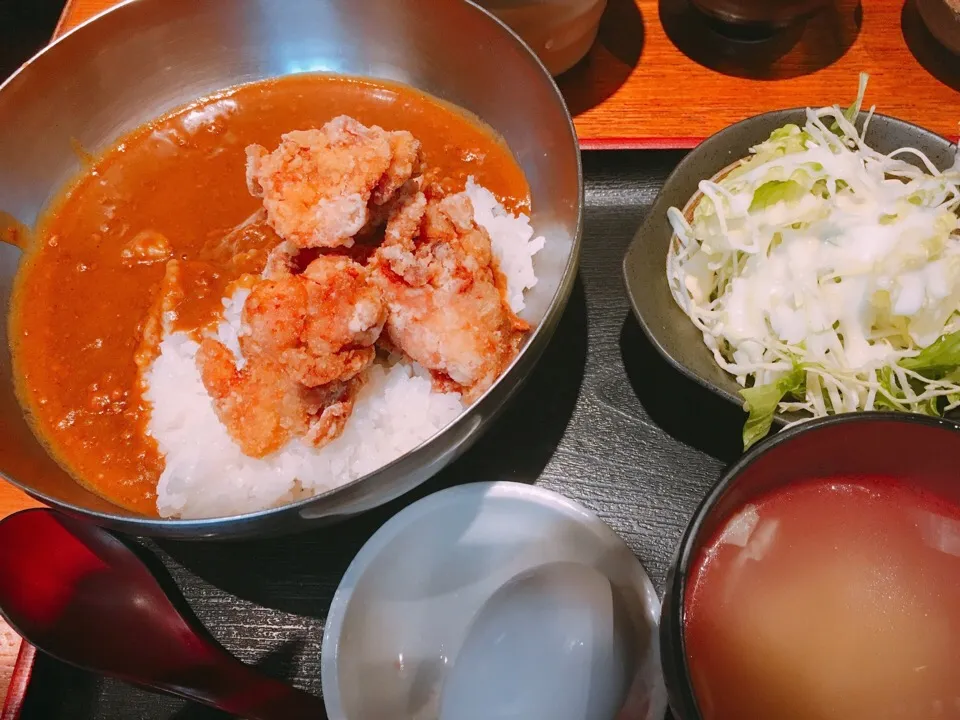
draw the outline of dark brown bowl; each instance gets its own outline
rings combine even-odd
[[[636,317],[651,342],[671,365],[706,388],[738,405],[743,405],[736,380],[717,365],[703,341],[701,334],[673,299],[666,277],[666,259],[673,232],[667,218],[667,209],[672,206],[684,208],[697,191],[699,181],[710,178],[748,154],[749,148],[767,139],[772,131],[790,123],[802,126],[805,120],[804,108],[769,112],[739,122],[710,137],[689,153],[667,179],[658,197],[626,253],[623,270],[629,297]],[[938,168],[944,169],[952,165],[957,148],[946,139],[912,124],[888,116],[875,115],[869,124],[866,140],[871,147],[886,154],[908,144],[924,152]],[[777,416],[780,425],[791,417]]]
[[[705,14],[719,22],[734,25],[745,25],[777,28],[784,27],[805,19],[818,12],[831,2],[830,0],[738,0],[692,0],[693,5]]]
[[[917,8],[925,24],[933,36],[950,51],[960,55],[960,0],[916,0]]]

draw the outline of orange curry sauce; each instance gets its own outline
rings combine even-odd
[[[169,242],[175,258],[185,261],[186,299],[177,309],[178,329],[195,330],[215,321],[226,285],[241,273],[260,269],[219,263],[201,251],[241,223],[260,206],[245,184],[245,146],[255,142],[272,149],[286,131],[318,127],[339,114],[349,114],[363,123],[410,131],[422,142],[427,177],[452,177],[450,191],[461,191],[468,174],[495,193],[508,208],[525,209],[530,199],[525,177],[506,145],[474,118],[408,87],[351,78],[316,75],[298,75],[237,87],[193,103],[134,131],[92,164],[49,210],[21,267],[11,313],[11,334],[19,395],[36,432],[73,476],[114,503],[155,516],[155,487],[164,462],[145,430],[149,410],[141,399],[134,360],[144,320],[157,293],[166,263],[124,263],[122,249],[139,233],[161,233]],[[275,234],[261,233],[264,246],[277,243]]]

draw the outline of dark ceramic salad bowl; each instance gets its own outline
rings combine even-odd
[[[797,108],[764,113],[736,123],[707,139],[688,154],[667,179],[653,206],[628,249],[623,264],[624,277],[632,308],[641,326],[653,345],[672,366],[707,389],[738,405],[744,405],[737,380],[717,365],[700,332],[678,305],[671,293],[666,273],[667,254],[674,234],[666,213],[670,207],[685,208],[698,190],[699,181],[713,178],[749,154],[750,148],[766,140],[773,131],[788,124],[804,125],[807,109]],[[874,115],[869,123],[865,139],[868,145],[879,152],[888,153],[907,145],[922,151],[939,169],[946,169],[954,163],[957,147],[948,140],[915,125],[888,116]],[[779,414],[774,417],[775,426],[799,419],[799,415]]]

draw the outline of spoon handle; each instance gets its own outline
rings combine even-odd
[[[174,692],[247,720],[314,720],[325,717],[325,707],[320,699],[308,693],[263,675],[256,670],[231,657],[224,656],[217,662],[209,665],[195,666],[187,678],[170,688]]]

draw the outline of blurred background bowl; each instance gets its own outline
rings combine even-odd
[[[960,0],[915,0],[920,16],[932,35],[946,48],[956,54],[960,56]]]
[[[529,374],[551,336],[570,295],[576,273],[582,225],[582,179],[576,134],[562,98],[548,73],[522,41],[488,12],[462,0],[132,0],[76,29],[46,49],[0,87],[0,209],[31,228],[46,205],[81,168],[75,144],[96,153],[107,149],[118,137],[174,107],[228,86],[296,72],[325,72],[373,77],[405,83],[473,112],[507,141],[530,184],[533,228],[548,241],[533,262],[540,282],[528,294],[527,311],[536,326],[514,363],[477,403],[438,435],[387,466],[334,491],[287,506],[237,517],[185,521],[143,517],[109,502],[80,486],[53,461],[28,427],[14,393],[6,322],[0,333],[0,475],[43,502],[107,526],[139,534],[191,538],[285,533],[376,507],[416,487],[466,450]],[[0,243],[0,304],[8,313],[11,287],[22,254],[16,247]]]
[[[773,29],[785,27],[814,15],[830,4],[831,0],[691,0],[692,4],[705,14],[715,21],[729,25],[750,26]]]
[[[597,37],[600,21],[608,0],[478,0],[479,4],[489,10],[513,29],[531,48],[538,56],[552,75],[556,76],[568,70],[585,56]]]

